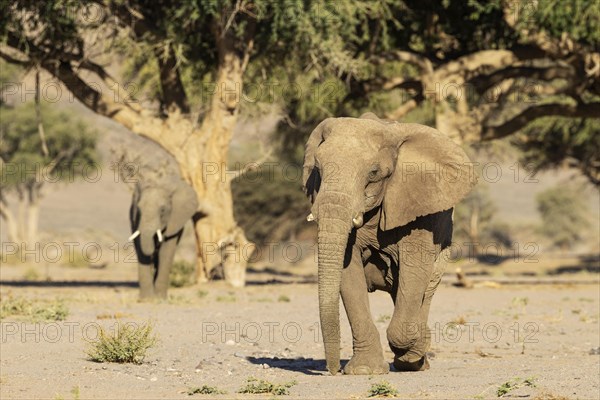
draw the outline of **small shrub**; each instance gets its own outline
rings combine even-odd
[[[187,392],[188,395],[201,394],[206,395],[225,394],[228,392],[218,389],[218,388],[206,385],[202,385],[204,386],[198,387],[190,388]]]
[[[0,303],[0,319],[12,316],[31,318],[34,321],[60,321],[65,320],[68,315],[69,311],[67,307],[62,300],[58,299],[51,302],[43,301],[37,302],[33,302],[24,298],[14,297],[11,296],[7,299],[3,299]]]
[[[273,302],[274,301],[270,298],[266,297],[260,297],[262,298],[257,298],[253,301],[261,303]]]
[[[278,302],[289,302],[291,301],[289,297],[285,295],[280,295],[278,298]]]
[[[237,301],[236,297],[234,295],[228,294],[230,295],[222,296],[217,296],[216,301],[219,302],[227,302],[232,303]]]
[[[130,363],[141,364],[146,355],[147,350],[154,346],[157,340],[156,335],[152,335],[153,328],[150,323],[146,323],[139,326],[131,324],[122,324],[118,323],[114,334],[110,334],[103,328],[100,329],[98,340],[91,342],[91,347],[86,351],[91,361],[100,362]]]
[[[175,261],[171,267],[169,275],[169,282],[171,287],[183,287],[190,286],[194,284],[194,278],[196,270],[194,265],[186,261]]]
[[[23,276],[23,280],[28,281],[38,281],[40,280],[40,276],[36,269],[32,267],[29,267],[25,272]]]
[[[510,392],[519,388],[527,386],[535,387],[535,378],[529,377],[531,378],[520,379],[522,378],[515,378],[500,385],[496,391],[497,397],[501,397]]]
[[[10,316],[26,316],[30,314],[31,310],[31,302],[23,298],[15,298],[10,295],[7,299],[3,299],[0,302],[0,320]]]
[[[68,251],[64,253],[67,255],[66,259],[61,260],[63,265],[70,268],[85,268],[89,267],[89,261],[82,253],[77,251],[73,252],[68,252]]]
[[[104,319],[116,319],[127,318],[132,316],[131,314],[119,312],[114,312],[116,313],[102,313],[97,315],[96,318],[101,320]]]
[[[46,306],[39,305],[39,304],[33,307],[32,317],[34,320],[53,321],[61,321],[65,320],[69,313],[69,311],[67,307],[62,300],[58,300],[51,303]]]
[[[290,388],[298,383],[295,381],[288,382],[281,384],[274,384],[270,382],[263,380],[259,380],[253,377],[247,379],[246,385],[238,390],[238,393],[251,394],[262,394],[285,395],[289,395],[289,388]]]
[[[368,392],[368,397],[393,397],[398,395],[398,391],[387,381],[382,381],[372,385]]]
[[[204,298],[209,295],[208,291],[204,290],[200,289],[202,290],[198,290],[197,293],[196,293],[199,298]]]
[[[184,304],[189,304],[192,302],[191,299],[184,295],[179,294],[175,295],[176,294],[168,294],[168,303],[171,304],[179,305]]]

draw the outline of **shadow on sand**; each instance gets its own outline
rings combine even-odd
[[[55,288],[62,287],[96,287],[117,288],[121,287],[128,288],[138,288],[138,281],[39,281],[7,280],[0,280],[0,286],[25,287]]]
[[[302,357],[294,358],[264,357],[255,357],[249,356],[245,358],[251,363],[261,365],[266,364],[271,368],[275,368],[302,373],[308,375],[323,375],[328,374],[326,367],[325,360],[321,359],[306,358]],[[343,360],[342,364],[346,364],[347,360]]]

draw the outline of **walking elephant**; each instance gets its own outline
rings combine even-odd
[[[303,172],[303,186],[313,205],[308,218],[318,223],[318,280],[319,308],[327,368],[332,375],[340,370],[339,298],[340,294],[350,323],[353,341],[353,356],[343,369],[344,374],[387,374],[390,368],[384,359],[378,332],[370,313],[368,291],[381,290],[390,292],[395,309],[386,333],[389,345],[394,354],[393,364],[396,370],[409,371],[425,370],[430,366],[425,355],[431,341],[427,325],[430,302],[443,273],[445,255],[451,243],[453,206],[469,192],[476,180],[468,158],[462,149],[437,130],[418,124],[407,124],[380,120],[371,112],[359,118],[329,118],[320,123],[311,134],[306,144]]]
[[[130,240],[133,240],[139,264],[138,269],[140,293],[140,299],[156,297],[161,298],[166,298],[169,284],[169,272],[174,259],[175,251],[181,237],[184,225],[194,214],[198,208],[198,204],[195,192],[189,185],[181,180],[176,180],[167,184],[152,182],[137,183],[134,190],[130,211],[130,220],[132,232]]]

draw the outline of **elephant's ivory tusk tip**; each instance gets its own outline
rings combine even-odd
[[[354,227],[356,228],[360,228],[363,224],[363,216],[364,215],[360,214],[359,215],[353,218],[352,222]]]
[[[163,237],[162,233],[160,229],[158,229],[156,233],[157,233],[158,241],[161,242],[163,241]]]
[[[128,239],[128,241],[132,241],[133,240],[140,235],[140,231],[138,230],[136,230],[136,231],[132,233]]]
[[[306,220],[309,222],[314,221],[314,216],[311,212],[307,217]]]

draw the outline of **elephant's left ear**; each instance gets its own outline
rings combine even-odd
[[[402,226],[413,221],[418,217],[449,209],[455,206],[460,200],[464,198],[476,183],[476,178],[473,165],[463,150],[448,137],[432,128],[417,124],[394,124],[394,136],[398,138],[398,156],[395,170],[388,182],[383,203],[380,226],[382,230],[387,230]]]
[[[194,214],[197,211],[198,205],[196,194],[191,186],[185,183],[182,183],[173,194],[171,200],[171,214],[165,232],[165,236],[172,236],[181,230],[185,224]]]

